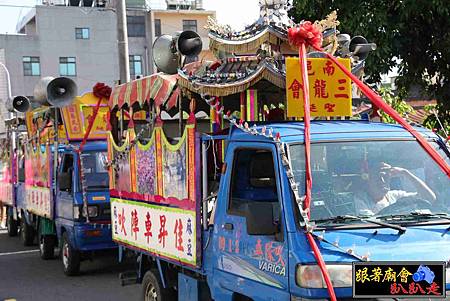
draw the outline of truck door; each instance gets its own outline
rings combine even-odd
[[[74,172],[75,168],[74,163],[74,155],[71,153],[64,153],[62,157],[61,165],[59,169],[58,178],[57,188],[56,203],[56,217],[61,218],[72,220],[74,211],[73,203],[73,199],[75,191],[75,181]]]
[[[282,237],[286,234],[281,207],[281,196],[278,166],[278,161],[274,145],[262,143],[253,143],[248,147],[242,147],[242,143],[231,143],[228,149],[226,175],[223,180],[214,225],[214,246],[215,252],[218,256],[214,273],[214,285],[217,295],[213,297],[222,300],[244,296],[256,300],[289,300],[288,279],[288,251],[287,240]]]

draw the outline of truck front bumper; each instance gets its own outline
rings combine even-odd
[[[75,236],[76,248],[81,251],[92,251],[108,249],[116,248],[117,246],[112,240],[112,234],[110,225],[106,224],[79,224],[74,226],[74,232]]]

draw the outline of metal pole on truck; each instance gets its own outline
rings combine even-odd
[[[12,96],[11,85],[10,74],[8,69],[4,63],[0,62],[0,66],[5,70],[7,82],[7,86],[8,97],[7,101],[12,101]],[[12,144],[13,150],[16,146],[16,139],[15,135],[12,135]],[[12,118],[14,117],[14,113],[10,112],[10,116],[8,117]],[[16,116],[17,118],[17,115]]]
[[[126,83],[130,81],[129,64],[128,38],[127,32],[126,13],[126,7],[125,0],[117,0],[116,5],[117,24],[118,40],[119,69],[120,75],[120,83],[122,84]]]

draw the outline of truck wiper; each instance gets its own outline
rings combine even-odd
[[[433,213],[428,210],[417,210],[410,213],[410,216],[413,216],[423,218],[428,218],[432,219],[434,218],[439,219],[443,219],[450,220],[450,215],[449,215],[446,213]]]
[[[316,223],[340,223],[353,220],[361,221],[366,223],[370,223],[378,225],[397,230],[402,234],[406,231],[406,228],[399,225],[392,224],[381,221],[377,219],[371,218],[363,217],[348,215],[338,215],[338,216],[331,218],[319,220],[316,220]]]
[[[450,220],[450,215],[446,213],[432,213],[431,211],[427,210],[416,210],[406,214],[401,214],[387,215],[379,216],[376,218],[387,219],[391,219],[402,220],[414,218],[417,219],[443,219]]]

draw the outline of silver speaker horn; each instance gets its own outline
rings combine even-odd
[[[71,79],[64,77],[52,78],[54,77],[45,77],[35,86],[34,93],[34,97],[33,101],[45,106],[62,107],[69,105],[77,94],[77,86],[75,82]]]
[[[195,56],[199,54],[202,50],[203,44],[202,46],[202,41],[200,37],[196,32],[187,30],[189,31],[184,31],[178,36],[177,43],[176,42],[177,49],[182,55],[189,56]]]
[[[15,111],[23,113],[28,111],[31,107],[31,103],[29,99],[27,97],[23,96],[15,96],[12,101],[12,106]]]
[[[54,79],[48,84],[47,89],[47,99],[48,103],[54,107],[61,108],[71,104],[77,95],[77,85],[72,79],[64,77],[59,77]]]
[[[175,45],[175,41],[173,37],[169,35],[162,35],[156,39],[153,45],[153,59],[156,66],[158,70],[168,74],[173,74],[177,73],[177,71],[179,64],[180,56]]]
[[[50,82],[55,78],[52,77],[43,77],[34,88],[33,96],[34,96],[32,101],[41,105],[46,106],[50,106],[50,104],[47,100],[47,87]]]
[[[374,50],[377,48],[376,44],[372,43],[368,43],[367,39],[361,36],[354,36],[350,41],[349,47],[349,51],[354,55],[352,56],[357,56],[360,61],[365,60],[368,56],[369,52]]]

